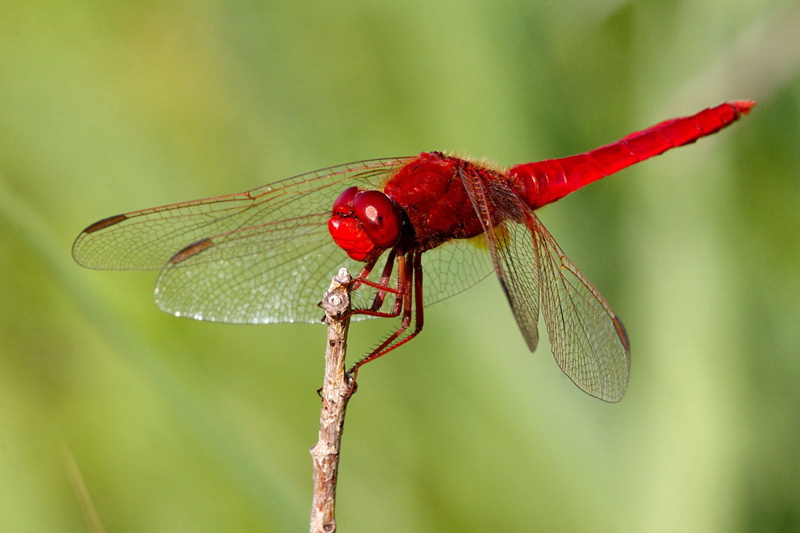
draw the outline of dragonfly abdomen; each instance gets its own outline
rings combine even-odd
[[[755,103],[751,101],[735,101],[706,109],[692,116],[669,120],[644,130],[629,135],[618,141],[584,153],[563,158],[518,165],[511,168],[509,172],[512,182],[531,208],[535,209],[552,202],[588,184],[634,164],[665,152],[670,149],[692,143],[702,137],[715,133],[734,122],[742,115],[748,113]]]

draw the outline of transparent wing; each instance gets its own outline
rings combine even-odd
[[[435,248],[425,251],[422,255],[422,263],[424,271],[424,295],[425,305],[430,305],[461,292],[489,276],[493,270],[491,260],[487,251],[484,237],[480,235],[470,239],[453,239]]]
[[[555,359],[562,370],[577,386],[589,394],[605,401],[614,402],[621,400],[627,387],[630,367],[630,345],[623,324],[599,292],[567,257],[535,214],[530,212],[528,222],[535,240],[541,271],[541,287],[543,312]]]
[[[156,283],[155,298],[159,307],[168,313],[200,320],[235,323],[319,322],[324,314],[317,305],[331,278],[343,267],[356,276],[364,265],[351,259],[332,240],[327,230],[327,215],[308,215],[302,222],[295,219],[291,223],[284,221],[249,228],[209,239],[212,245],[176,264],[171,264],[162,270]],[[258,250],[248,254],[247,249]]]
[[[380,188],[408,158],[396,158],[365,161],[332,167],[282,180],[244,193],[175,204],[109,217],[87,227],[75,241],[72,254],[79,264],[92,268],[117,269],[161,269],[154,296],[160,308],[174,315],[214,321],[239,323],[318,322],[323,314],[316,304],[338,269],[344,266],[355,276],[365,265],[350,259],[332,240],[326,227],[334,199],[346,187]],[[464,289],[486,276],[490,270],[487,259],[471,242],[461,241],[447,244],[424,255],[431,270],[425,280],[427,303],[431,304]],[[370,287],[362,286],[353,297],[355,305],[368,306],[375,292]],[[381,273],[383,261],[375,265],[374,273]],[[357,314],[354,319],[368,318]]]
[[[597,398],[612,402],[620,400],[628,384],[630,359],[629,342],[622,323],[598,291],[566,256],[532,210],[527,207],[503,180],[488,179],[484,174],[462,175],[475,207],[483,223],[492,260],[519,327],[530,349],[534,351],[538,342],[538,313],[541,306],[555,359],[562,370],[580,389]]]
[[[161,269],[154,294],[159,307],[172,314],[206,320],[240,323],[318,322],[323,315],[316,305],[338,268],[347,267],[355,276],[364,265],[350,259],[331,239],[327,230],[327,222],[334,199],[344,188],[355,185],[367,188],[379,187],[407,158],[365,161],[337,166],[289,178],[243,193],[152,208],[112,217],[91,225],[80,234],[72,248],[76,262],[91,268],[124,269]]]
[[[514,221],[524,220],[527,208],[523,206],[514,191],[499,180],[488,181],[485,176],[478,173],[462,173],[461,176],[474,207],[481,221],[493,265],[521,332],[530,350],[534,351],[538,344],[538,322],[541,284],[539,258],[528,226]]]
[[[89,268],[110,269],[164,269],[177,253],[192,244],[205,239],[212,239],[214,245],[221,245],[227,240],[231,241],[225,248],[227,257],[253,255],[284,245],[292,237],[324,232],[333,201],[342,189],[348,186],[379,187],[408,157],[357,162],[328,168],[278,181],[247,192],[151,208],[106,218],[87,227],[78,237],[73,246],[73,256],[78,263]],[[190,264],[220,260],[220,253],[204,253]],[[260,240],[247,239],[260,231]],[[313,225],[320,220],[326,221],[321,228]],[[279,230],[272,235],[269,231],[273,226]]]

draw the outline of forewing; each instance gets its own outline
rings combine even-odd
[[[554,356],[562,371],[580,388],[589,394],[605,401],[616,402],[622,398],[628,384],[630,365],[630,345],[623,324],[599,292],[567,257],[535,214],[531,211],[528,218],[535,241],[536,254],[539,258],[543,312]]]
[[[162,269],[156,288],[156,300],[161,308],[173,314],[207,320],[243,323],[318,321],[322,315],[316,304],[333,275],[343,266],[356,275],[364,265],[350,259],[329,237],[327,223],[333,202],[342,189],[353,185],[377,189],[407,158],[366,161],[333,167],[293,177],[244,193],[147,209],[105,219],[86,228],[73,245],[73,255],[80,264],[93,268],[122,269]]]
[[[228,252],[240,256],[250,254],[255,255],[277,243],[268,237],[256,243],[236,239],[239,233],[250,228],[267,228],[272,223],[285,221],[288,225],[277,239],[278,243],[290,237],[292,230],[300,236],[309,230],[302,225],[311,220],[305,217],[312,215],[328,218],[334,200],[342,188],[353,185],[368,187],[380,186],[389,174],[409,158],[396,158],[364,161],[331,167],[285,179],[242,193],[180,203],[146,209],[106,218],[87,227],[78,237],[73,246],[73,256],[78,263],[88,268],[109,269],[160,270],[180,251],[195,242],[211,238],[218,244],[228,237],[242,245],[227,248]],[[294,229],[287,227],[295,218],[299,223]],[[207,261],[218,260],[220,256],[206,255]]]

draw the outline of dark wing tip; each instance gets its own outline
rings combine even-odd
[[[170,264],[177,264],[182,262],[213,246],[213,241],[209,238],[204,238],[185,247],[175,254],[169,261]]]
[[[612,322],[614,326],[618,336],[626,352],[626,353],[630,354],[630,344],[626,329],[621,321],[615,313],[612,317]]]
[[[91,248],[94,241],[90,237],[94,234],[104,229],[118,224],[128,219],[128,216],[124,214],[119,214],[102,219],[89,225],[81,232],[73,243],[72,252],[73,257],[76,262],[81,265],[88,268],[98,268],[92,263],[91,259],[86,257],[87,248]]]
[[[94,223],[85,228],[82,233],[85,234],[90,234],[122,222],[128,218],[128,216],[124,214],[120,214],[105,218]]]
[[[626,392],[630,375],[630,342],[625,328],[622,322],[616,314],[612,314],[611,318],[618,337],[621,344],[625,351],[625,355],[626,363],[624,375],[619,381],[611,390],[597,397],[609,403],[616,403],[620,401]]]

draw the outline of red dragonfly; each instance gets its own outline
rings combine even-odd
[[[161,309],[177,316],[231,323],[320,322],[319,295],[341,267],[360,272],[353,282],[362,298],[352,317],[402,317],[398,329],[349,370],[355,376],[359,367],[409,341],[422,330],[424,306],[460,292],[495,270],[528,347],[534,351],[539,339],[537,324],[541,308],[555,359],[562,370],[583,392],[612,403],[622,398],[629,378],[630,348],[624,325],[598,291],[567,257],[533,211],[584,186],[631,165],[721,130],[749,112],[756,102],[736,101],[706,109],[692,116],[666,121],[616,142],[579,155],[501,168],[434,151],[413,157],[369,160],[332,167],[278,181],[243,193],[168,205],[109,217],[88,226],[75,241],[72,254],[79,264],[96,269],[160,269],[154,298]]]

